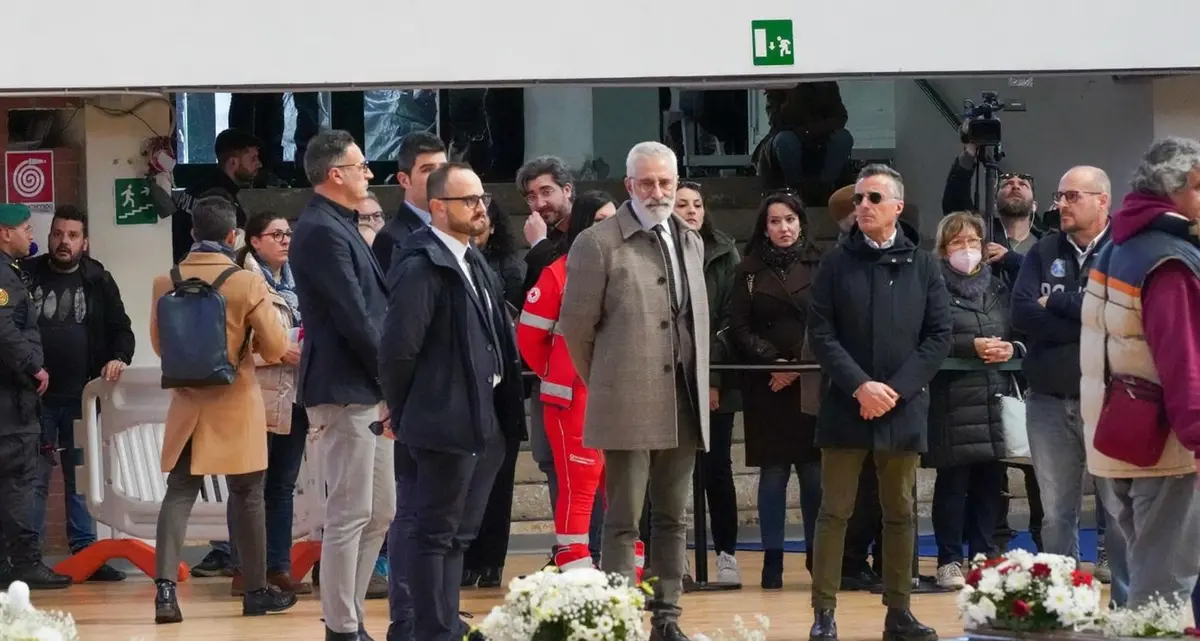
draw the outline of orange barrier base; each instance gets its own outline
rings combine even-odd
[[[306,541],[295,542],[291,549],[291,555],[292,563],[291,574],[294,579],[299,580],[308,575],[316,563],[320,559],[321,549],[321,541]]]
[[[156,559],[156,549],[145,542],[135,539],[104,539],[97,542],[65,559],[54,567],[55,572],[72,577],[73,583],[81,583],[85,581],[103,565],[114,559],[126,559],[151,578],[156,575],[155,563]],[[188,565],[179,563],[178,582],[186,581],[190,576]]]

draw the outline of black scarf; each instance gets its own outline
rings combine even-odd
[[[948,291],[953,295],[970,300],[976,301],[981,300],[989,285],[991,280],[990,266],[986,264],[981,265],[974,274],[965,275],[952,268],[947,261],[942,260],[942,270]]]
[[[760,246],[759,251],[760,258],[766,266],[773,270],[781,279],[785,279],[792,268],[800,258],[800,243],[797,242],[786,248],[779,247],[769,240]]]

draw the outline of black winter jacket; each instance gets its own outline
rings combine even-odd
[[[1004,445],[999,396],[1011,393],[1011,372],[986,369],[974,346],[974,339],[984,337],[997,337],[1012,341],[1009,311],[1009,293],[999,278],[987,275],[991,282],[981,296],[973,299],[950,292],[950,308],[953,326],[950,357],[976,362],[982,367],[977,371],[943,369],[935,377],[930,387],[929,441],[928,452],[921,458],[925,467],[947,467],[996,460],[1004,456]],[[1014,346],[1014,358],[1020,357],[1020,350]]]
[[[817,447],[903,452],[926,451],[929,396],[927,387],[949,352],[951,325],[947,293],[938,259],[918,247],[919,236],[913,227],[902,221],[894,246],[881,250],[870,247],[856,225],[821,261],[814,280],[809,317],[810,346],[825,376],[816,437]],[[894,409],[871,422],[860,418],[860,405],[852,396],[860,385],[869,381],[886,383],[901,397]]]

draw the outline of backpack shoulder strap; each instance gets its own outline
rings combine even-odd
[[[174,286],[178,286],[183,280],[180,272],[179,265],[175,264],[170,271],[170,275],[172,282]]]
[[[219,290],[226,280],[235,273],[243,270],[243,268],[235,266],[231,266],[225,270],[212,282],[211,287],[215,290]]]

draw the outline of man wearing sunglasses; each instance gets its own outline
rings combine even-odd
[[[1042,231],[1035,228],[1034,221],[1037,205],[1034,195],[1034,183],[1032,175],[1025,173],[1002,172],[998,178],[996,197],[997,218],[992,219],[991,234],[985,253],[986,262],[999,264],[1009,282],[1015,281],[1023,257],[1042,236]],[[977,150],[974,144],[966,143],[963,152],[954,161],[946,181],[942,205],[944,216],[959,211],[980,211],[982,203],[975,203],[974,182]]]
[[[1060,210],[1062,231],[1049,233],[1025,256],[1012,295],[1012,328],[1025,334],[1027,349],[1023,369],[1030,391],[1026,399],[1027,427],[1033,465],[1040,487],[1044,513],[1043,530],[1044,552],[1079,557],[1079,524],[1085,466],[1083,423],[1080,412],[1080,346],[1083,287],[1094,259],[1109,242],[1108,229],[1111,183],[1103,170],[1093,167],[1074,167],[1063,176],[1053,197]],[[1114,576],[1122,561],[1116,557],[1122,545],[1110,545]],[[1114,593],[1118,598],[1122,588],[1114,581]],[[1105,533],[1110,538],[1120,534],[1113,528]]]
[[[904,187],[900,173],[885,165],[870,165],[860,172],[852,199],[857,225],[822,259],[812,286],[808,331],[813,353],[829,383],[822,398],[815,443],[822,451],[822,502],[816,527],[812,602],[815,618],[809,641],[834,641],[839,637],[834,616],[841,577],[847,526],[856,504],[860,474],[869,456],[875,463],[883,518],[883,598],[887,608],[883,638],[895,641],[934,641],[937,632],[919,622],[910,611],[916,531],[914,490],[920,455],[927,447],[929,384],[951,349],[951,319],[948,294],[936,258],[919,247],[919,236],[914,227],[899,219],[904,206]]]

